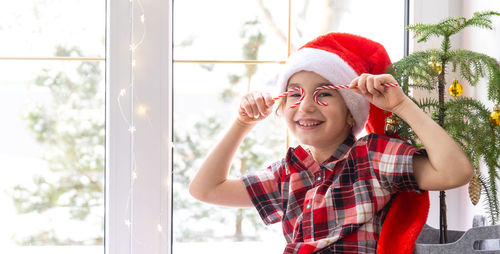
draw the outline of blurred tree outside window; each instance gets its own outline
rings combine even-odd
[[[8,176],[0,180],[0,218],[3,226],[0,232],[0,245],[5,253],[59,253],[55,250],[77,253],[102,253],[104,249],[104,175],[105,97],[104,68],[105,14],[106,0],[35,0],[31,1],[15,1],[0,10],[0,35],[3,39],[3,46],[0,50],[0,68],[2,72],[0,79],[0,99],[5,117],[0,135],[0,160]]]

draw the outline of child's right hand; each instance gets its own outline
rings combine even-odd
[[[238,120],[245,124],[252,124],[264,119],[271,114],[274,101],[269,93],[255,92],[251,92],[242,97],[238,114]]]

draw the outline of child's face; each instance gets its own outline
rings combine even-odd
[[[314,72],[302,71],[294,74],[289,80],[287,90],[297,87],[301,87],[304,91],[305,97],[301,103],[293,109],[289,107],[299,100],[300,96],[299,92],[287,96],[285,105],[283,109],[284,117],[289,130],[295,135],[302,144],[311,146],[315,148],[326,148],[335,144],[337,145],[344,140],[351,131],[353,120],[345,104],[342,96],[335,90],[323,90],[318,94],[318,98],[321,102],[325,102],[329,105],[325,106],[317,104],[314,100],[313,93],[316,88],[323,85],[331,85],[330,82]]]

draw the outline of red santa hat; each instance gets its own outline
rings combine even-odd
[[[326,79],[335,85],[348,85],[351,81],[362,73],[381,74],[385,73],[387,68],[391,63],[390,59],[385,49],[381,44],[360,36],[344,33],[328,33],[317,38],[309,42],[303,46],[288,59],[278,79],[278,85],[282,93],[285,90],[289,79],[294,73],[301,71],[312,71]],[[340,89],[337,91],[342,95],[346,105],[355,120],[355,125],[352,131],[356,137],[366,125],[368,132],[374,132],[373,126],[368,119],[377,118],[378,121],[384,121],[389,114],[385,113],[380,109],[370,104],[364,97],[353,91],[348,89]]]

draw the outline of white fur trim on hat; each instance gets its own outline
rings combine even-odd
[[[289,78],[295,73],[301,71],[312,71],[326,79],[334,85],[348,85],[352,80],[358,76],[356,72],[344,61],[337,55],[323,50],[312,48],[303,48],[290,56],[285,65],[278,79],[277,84],[281,92],[285,91]],[[367,121],[369,112],[369,102],[362,96],[355,92],[348,89],[339,89],[339,92],[342,96],[348,109],[351,113],[355,121],[355,125],[351,131],[356,137],[363,129]]]

